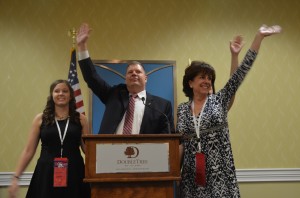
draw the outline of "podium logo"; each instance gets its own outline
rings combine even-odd
[[[139,153],[139,149],[136,147],[132,146],[128,146],[125,151],[124,154],[127,155],[127,158],[134,158],[138,157]]]

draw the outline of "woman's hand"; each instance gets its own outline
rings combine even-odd
[[[262,41],[265,37],[281,33],[282,29],[279,25],[270,26],[264,25],[262,25],[259,29],[254,39],[250,48],[252,50],[256,51],[258,53]]]
[[[238,55],[243,47],[244,45],[243,37],[240,35],[238,35],[234,37],[233,40],[230,41],[230,50],[232,54]]]
[[[282,30],[282,29],[279,25],[269,26],[268,28],[268,26],[264,24],[265,25],[262,25],[259,29],[259,34],[260,34],[265,37],[268,36],[275,34],[277,34],[281,32]]]

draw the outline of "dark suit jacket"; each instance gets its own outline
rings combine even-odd
[[[96,71],[91,59],[87,58],[79,61],[79,63],[84,79],[89,87],[93,92],[102,102],[106,106],[99,132],[99,134],[111,134],[115,133],[117,128],[123,117],[126,111],[129,101],[129,93],[125,84],[120,84],[115,86],[111,86],[103,80],[99,74],[98,75]],[[167,116],[170,123],[171,133],[175,132],[174,131],[174,123],[172,111],[172,107],[171,102],[167,100],[157,96],[152,95],[146,92],[147,95],[146,100],[146,104],[149,106],[146,106],[140,129],[140,134],[155,134],[168,133],[168,123],[166,118]]]

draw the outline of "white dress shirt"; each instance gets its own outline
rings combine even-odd
[[[89,57],[89,53],[86,49],[85,51],[79,52],[78,53],[78,61],[81,60],[85,59]]]
[[[132,130],[132,134],[139,134],[142,121],[145,109],[145,105],[143,103],[142,98],[144,97],[146,102],[146,92],[144,89],[144,91],[137,93],[138,97],[135,98],[135,103],[134,114]],[[117,128],[116,134],[123,134],[123,130],[126,113],[126,111],[118,127]]]

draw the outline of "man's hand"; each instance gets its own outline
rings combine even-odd
[[[92,30],[87,23],[83,23],[80,27],[77,33],[77,37],[76,38],[77,44],[79,51],[87,50],[87,41],[90,35],[90,33]]]

